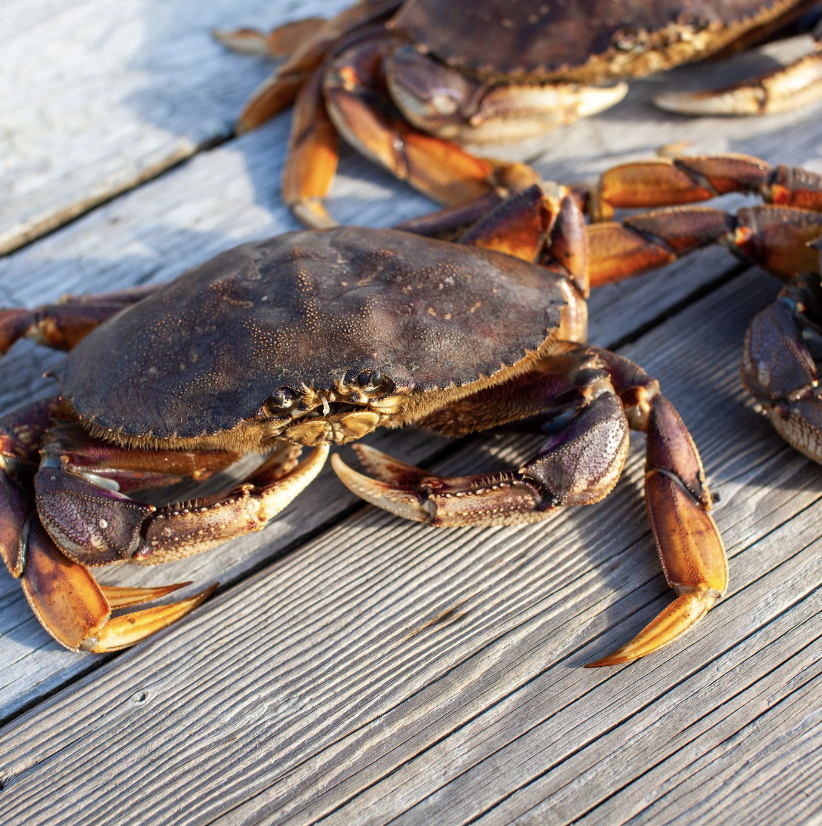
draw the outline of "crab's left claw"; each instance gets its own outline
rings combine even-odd
[[[37,618],[52,637],[65,647],[74,651],[85,650],[100,653],[119,650],[133,645],[183,617],[199,605],[213,593],[215,585],[190,598],[167,605],[159,606],[111,618],[112,608],[124,607],[160,597],[187,583],[151,588],[115,588],[98,585],[86,567],[69,559],[58,549],[37,519],[33,516],[27,536],[23,538],[25,562],[21,582],[26,597]]]

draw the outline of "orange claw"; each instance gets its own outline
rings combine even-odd
[[[113,618],[110,609],[144,602],[175,590],[183,584],[152,588],[117,588],[98,585],[87,568],[66,557],[55,545],[36,518],[31,523],[25,557],[25,567],[21,582],[26,598],[39,621],[52,637],[65,647],[73,651],[87,650],[99,653],[118,650],[132,645],[174,622],[201,604],[216,589],[215,585],[188,599]]]
[[[595,667],[627,663],[670,644],[695,625],[724,593],[727,585],[727,557],[716,525],[708,512],[711,503],[698,453],[691,437],[673,406],[662,395],[652,399],[647,426],[648,440],[645,488],[648,513],[668,584],[677,594],[677,598],[632,640],[609,655],[586,666]]]
[[[691,592],[682,594],[650,623],[631,641],[600,660],[587,664],[587,668],[625,664],[660,649],[672,642],[696,624],[712,606],[718,596],[703,592]]]

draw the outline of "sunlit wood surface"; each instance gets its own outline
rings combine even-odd
[[[116,583],[221,582],[218,595],[176,627],[124,654],[103,657],[65,652],[39,627],[14,580],[0,576],[0,821],[4,824],[600,824],[803,823],[820,811],[822,724],[822,469],[785,446],[747,400],[737,378],[740,346],[748,319],[775,296],[777,283],[716,249],[592,297],[591,341],[623,351],[659,377],[700,447],[716,502],[715,516],[730,554],[731,590],[694,632],[668,649],[628,667],[587,671],[581,666],[627,640],[670,599],[654,550],[641,496],[643,443],[637,438],[621,482],[605,503],[522,528],[439,530],[403,522],[356,501],[328,471],[266,531],[186,561],[156,568],[106,570],[100,579]],[[3,305],[32,305],[69,292],[94,292],[167,279],[237,243],[297,228],[277,195],[289,115],[238,139],[230,126],[243,101],[270,70],[266,61],[227,53],[209,37],[212,27],[264,25],[343,7],[343,2],[84,0],[10,0],[0,10],[4,40],[0,60],[0,295]],[[761,119],[683,119],[652,109],[648,98],[660,88],[715,83],[768,61],[747,55],[731,66],[715,64],[639,82],[621,106],[532,143],[496,153],[530,158],[544,175],[573,183],[627,158],[646,157],[662,144],[689,139],[695,151],[741,151],[822,171],[822,107]],[[329,204],[341,221],[386,226],[431,208],[428,202],[348,150]],[[372,440],[400,458],[451,473],[520,460],[535,443],[518,436],[451,443],[409,430]],[[49,391],[42,373],[61,356],[19,344],[0,364],[0,404],[4,410]]]

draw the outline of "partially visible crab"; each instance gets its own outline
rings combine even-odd
[[[265,36],[250,29],[217,34],[222,41],[239,50],[291,56],[256,93],[240,117],[238,129],[255,128],[296,99],[288,158],[283,177],[283,198],[309,227],[334,225],[323,203],[336,170],[338,132],[356,149],[439,202],[451,206],[473,201],[492,189],[519,189],[535,180],[530,168],[476,157],[456,144],[520,140],[604,109],[619,101],[628,90],[624,80],[757,42],[819,4],[808,0],[678,0],[614,2],[610,0],[475,0],[466,4],[441,0],[363,0],[327,22],[316,19],[288,25]],[[689,113],[761,113],[799,106],[822,94],[822,53],[816,52],[786,67],[715,93],[661,95],[657,102],[666,108]]]
[[[22,334],[73,350],[55,370],[62,397],[11,414],[2,421],[0,492],[0,551],[12,575],[20,578],[29,603],[50,634],[70,649],[112,650],[131,644],[188,611],[203,597],[110,620],[111,608],[156,597],[160,590],[99,588],[88,568],[120,560],[147,564],[190,555],[241,534],[261,529],[319,473],[332,444],[345,444],[381,427],[415,424],[452,437],[511,423],[546,434],[539,452],[516,469],[476,476],[439,477],[358,445],[358,455],[376,480],[352,471],[336,454],[331,462],[342,481],[363,498],[406,518],[438,525],[514,524],[542,519],[558,507],[597,502],[614,487],[626,457],[629,427],[648,434],[645,490],[654,535],[675,600],[634,639],[596,665],[625,663],[668,644],[703,617],[726,587],[727,565],[696,447],[677,413],[639,366],[616,354],[585,344],[588,255],[585,226],[576,199],[565,187],[533,187],[506,202],[470,229],[459,245],[400,231],[348,228],[294,233],[230,250],[141,299],[132,293],[0,313],[0,340],[7,346]],[[205,476],[246,451],[272,452],[260,470],[235,490],[188,504],[154,508],[127,495],[186,474]],[[296,465],[300,445],[314,448],[307,459]]]

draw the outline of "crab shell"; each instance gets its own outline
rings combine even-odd
[[[84,339],[54,371],[65,398],[95,435],[131,446],[178,446],[211,444],[262,450],[282,435],[308,445],[327,440],[341,442],[362,434],[282,433],[295,413],[271,414],[267,401],[279,388],[291,392],[304,412],[340,398],[346,387],[357,398],[356,379],[361,372],[379,370],[384,378],[383,416],[365,431],[399,417],[422,397],[449,388],[450,398],[508,371],[544,346],[561,323],[570,287],[546,270],[506,255],[432,240],[399,231],[339,228],[326,231],[297,232],[232,249],[182,275],[162,290],[109,320]]]
[[[446,64],[483,79],[524,78],[592,83],[647,74],[720,50],[751,28],[763,28],[778,19],[781,25],[811,5],[797,0],[646,0],[642,2],[614,2],[610,0],[551,2],[547,0],[474,0],[470,3],[415,0],[405,2],[387,26],[404,33],[425,51],[429,51]]]

